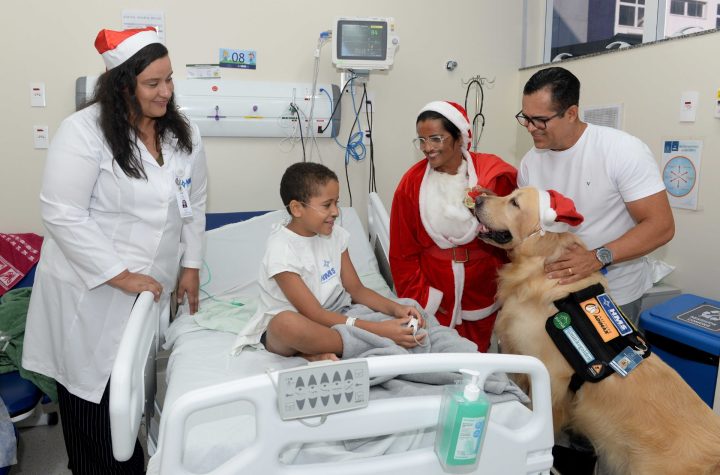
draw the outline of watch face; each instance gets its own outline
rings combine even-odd
[[[605,265],[607,265],[611,264],[613,258],[612,253],[609,249],[605,248],[598,248],[596,251],[596,256],[601,263]]]

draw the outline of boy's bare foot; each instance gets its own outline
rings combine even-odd
[[[323,353],[321,354],[298,354],[309,361],[318,361],[325,360],[340,361],[336,354],[332,353]]]

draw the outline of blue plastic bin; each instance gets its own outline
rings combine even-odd
[[[683,294],[646,310],[640,315],[640,325],[652,347],[653,351],[664,361],[679,373],[683,378],[711,408],[720,413],[719,398],[715,397],[718,387],[718,369],[720,357],[720,302],[690,294]]]

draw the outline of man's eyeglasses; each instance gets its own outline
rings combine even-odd
[[[424,137],[417,137],[412,140],[413,144],[418,150],[422,151],[425,147],[427,145],[434,149],[440,148],[445,140],[449,137],[448,136],[440,135],[433,135],[426,138]]]
[[[521,126],[526,127],[531,123],[536,129],[543,130],[547,128],[547,123],[554,118],[559,117],[563,115],[567,109],[565,109],[551,116],[546,118],[542,117],[530,117],[526,116],[520,111],[515,117]]]

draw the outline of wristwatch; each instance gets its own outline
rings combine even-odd
[[[613,254],[611,250],[605,247],[600,247],[594,250],[597,260],[602,264],[603,268],[607,267],[613,263]]]

